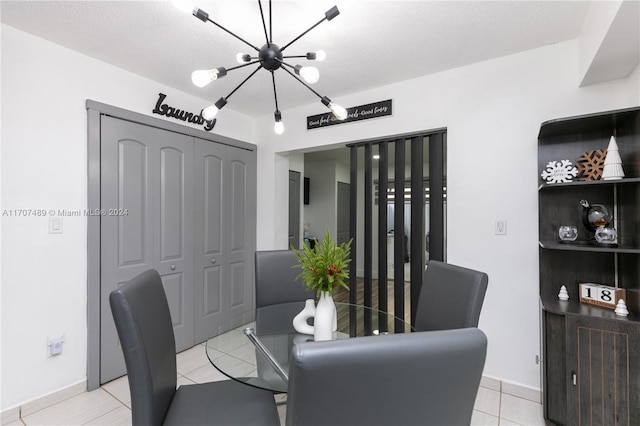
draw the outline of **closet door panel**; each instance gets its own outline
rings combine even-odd
[[[195,185],[196,231],[196,246],[196,299],[203,302],[196,305],[196,341],[205,340],[213,333],[223,331],[218,329],[223,320],[252,308],[254,299],[253,260],[255,249],[255,194],[256,179],[255,152],[195,139]]]
[[[179,134],[108,116],[101,116],[101,158],[100,267],[101,271],[100,284],[100,382],[103,383],[125,374],[126,370],[109,304],[109,294],[119,286],[148,269],[157,269],[162,277],[171,311],[178,351],[191,346],[194,342],[193,319],[193,219],[192,168],[186,165],[193,160],[193,143],[191,138]]]
[[[105,150],[110,162],[117,164],[117,169],[106,170],[103,176],[115,184],[118,189],[114,192],[107,192],[103,194],[103,205],[115,207],[119,211],[126,212],[126,215],[101,217],[102,221],[117,229],[118,247],[117,253],[118,259],[117,263],[119,268],[140,270],[140,268],[148,268],[152,263],[152,236],[150,226],[153,222],[150,218],[149,198],[148,163],[149,149],[142,143],[131,139],[117,141],[117,158],[111,157],[115,150]]]
[[[196,294],[195,333],[197,341],[204,341],[214,333],[227,314],[228,299],[225,295],[225,288],[228,284],[228,241],[225,241],[225,231],[228,227],[228,208],[225,209],[225,193],[224,188],[228,180],[225,161],[225,146],[195,138],[195,158],[194,162],[195,180],[195,224],[197,231],[195,237],[195,290]]]
[[[166,138],[159,141],[159,165],[155,205],[155,230],[154,235],[155,267],[161,275],[170,305],[177,351],[189,348],[195,344],[194,331],[194,277],[193,266],[194,262],[193,185],[193,143],[192,138],[164,131]]]

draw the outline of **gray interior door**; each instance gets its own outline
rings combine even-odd
[[[101,258],[101,353],[100,382],[105,382],[125,374],[124,362],[108,301],[109,293],[144,270],[154,268],[160,273],[169,303],[178,350],[190,347],[194,344],[193,323],[194,278],[193,179],[193,142],[191,137],[103,115],[101,123],[101,210],[100,218]]]
[[[348,242],[350,238],[350,186],[348,183],[338,182],[337,183],[337,243],[340,244]]]
[[[217,330],[222,320],[251,308],[254,302],[253,279],[253,257],[255,249],[255,222],[256,176],[256,161],[255,152],[211,142],[195,138],[195,221],[197,231],[195,237],[196,254],[195,259],[195,329],[196,341],[202,341],[210,337]]]
[[[300,240],[300,216],[301,200],[300,196],[301,182],[300,173],[295,171],[289,170],[289,230],[288,234],[289,240],[289,247],[299,248]]]

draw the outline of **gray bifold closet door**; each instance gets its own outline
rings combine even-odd
[[[254,306],[254,271],[253,267],[255,246],[256,162],[255,152],[211,142],[195,138],[195,221],[196,225],[195,240],[196,253],[195,260],[195,343],[203,342],[214,333],[228,331],[217,329],[222,321],[239,314]]]
[[[251,175],[255,181],[255,153],[161,129],[107,116],[101,116],[101,214],[100,218],[101,290],[100,382],[104,383],[126,373],[125,366],[108,302],[110,292],[143,271],[153,268],[160,272],[169,303],[178,352],[206,339],[225,316],[252,304],[252,238],[246,238],[247,225],[238,223],[246,217],[249,203]]]

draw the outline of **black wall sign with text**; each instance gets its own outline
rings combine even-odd
[[[202,111],[198,114],[181,110],[163,103],[166,97],[165,94],[160,93],[155,107],[152,112],[153,113],[177,119],[183,121],[200,125],[204,125],[204,130],[209,131],[213,129],[216,123],[216,119],[206,121],[202,115]]]
[[[331,112],[310,116],[307,117],[307,130],[362,120],[392,115],[392,101],[390,98],[389,100],[381,101],[364,105],[348,108],[347,109],[348,117],[344,120],[339,120]]]

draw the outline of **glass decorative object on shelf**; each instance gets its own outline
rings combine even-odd
[[[602,227],[595,230],[595,239],[598,244],[607,245],[617,245],[617,231],[613,228]]]
[[[562,241],[574,241],[576,240],[578,235],[577,228],[576,226],[570,226],[564,225],[559,227],[558,232],[559,239]]]
[[[612,220],[611,214],[605,206],[598,204],[591,205],[587,200],[581,200],[580,203],[583,208],[582,218],[585,226],[588,230],[594,232],[596,242],[601,245],[613,246],[617,245],[617,231],[612,227],[608,227]]]
[[[583,212],[582,216],[585,227],[590,231],[595,232],[597,228],[605,227],[611,222],[611,216],[608,209],[604,205],[598,204],[590,205],[587,200],[581,200],[580,203],[583,208]]]

